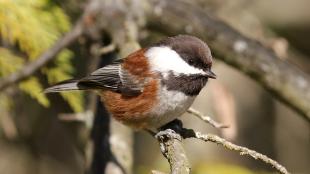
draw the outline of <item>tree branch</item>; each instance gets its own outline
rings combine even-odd
[[[184,149],[182,145],[182,139],[181,135],[170,129],[167,129],[167,130],[157,133],[155,137],[158,141],[160,146],[161,151],[164,156],[168,161],[170,165],[171,174],[189,174],[191,169]]]
[[[56,55],[64,48],[68,46],[78,38],[83,32],[83,25],[81,21],[79,21],[72,29],[71,31],[66,34],[54,44],[55,45],[46,51],[34,61],[26,65],[20,70],[6,77],[0,79],[0,91],[4,90],[5,89],[11,85],[19,82],[25,79],[36,72],[37,71],[43,66],[55,58]]]
[[[310,77],[299,69],[276,56],[274,52],[270,49],[265,47],[255,40],[246,37],[225,23],[211,16],[204,10],[184,1],[174,0],[164,1],[166,0],[150,0],[152,6],[154,10],[148,13],[148,29],[155,30],[170,35],[174,35],[177,33],[188,33],[199,37],[207,42],[211,49],[218,58],[242,71],[258,82],[269,91],[273,93],[279,99],[298,112],[308,121],[310,121]]]
[[[202,113],[191,107],[191,108],[188,109],[187,112],[197,117],[203,121],[207,123],[216,128],[227,128],[230,126],[226,125],[225,125],[221,123],[219,123],[214,120],[210,117],[202,114]]]
[[[221,145],[226,148],[230,150],[236,151],[240,153],[240,155],[247,155],[257,160],[260,160],[267,164],[269,164],[273,167],[278,171],[283,174],[289,174],[289,173],[286,169],[286,168],[279,164],[277,161],[273,160],[265,155],[259,153],[253,150],[249,149],[248,148],[236,145],[218,136],[211,134],[202,134],[199,132],[195,132],[195,136],[194,136],[191,138],[196,138],[202,140],[206,142],[212,142]]]
[[[262,154],[248,148],[236,145],[218,136],[211,134],[203,134],[199,132],[195,132],[194,130],[190,129],[183,128],[182,122],[176,120],[163,127],[161,131],[154,136],[159,141],[162,153],[168,161],[170,165],[171,173],[176,174],[186,174],[190,173],[190,169],[188,161],[183,148],[181,144],[182,139],[191,138],[199,139],[208,142],[212,142],[221,145],[226,148],[230,150],[239,152],[241,156],[242,155],[247,155],[255,159],[263,162],[270,165],[282,174],[289,174],[285,167],[284,167],[276,161]]]

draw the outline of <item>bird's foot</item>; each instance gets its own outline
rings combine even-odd
[[[177,119],[176,119],[172,121],[159,128],[158,130],[161,131],[168,129],[171,129],[178,133],[181,131],[182,131],[183,127],[183,124],[181,120]]]
[[[156,133],[155,138],[159,140],[165,140],[166,138],[171,139],[176,139],[180,140],[183,138],[180,136],[180,132],[183,128],[183,124],[180,120],[176,119],[159,128],[159,132]]]
[[[182,137],[177,133],[173,130],[171,129],[164,129],[166,130],[162,130],[158,132],[155,136],[156,139],[161,141],[165,141],[167,139],[176,139],[181,141],[182,139]]]
[[[182,138],[186,138],[193,137],[193,135],[195,132],[191,129],[187,129],[183,127],[183,123],[180,120],[176,119],[172,121],[163,126],[158,129],[158,132],[154,132],[151,130],[147,130],[147,129],[145,130],[157,139],[157,140],[164,141],[168,139],[173,139],[182,140]]]

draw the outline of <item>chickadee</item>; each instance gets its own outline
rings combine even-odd
[[[195,37],[186,35],[180,35],[173,37],[169,37],[149,47],[140,49],[123,59],[114,61],[112,64],[105,66],[95,71],[88,76],[81,79],[73,79],[61,82],[46,89],[45,93],[59,92],[71,90],[93,90],[97,91],[109,113],[117,120],[125,124],[138,129],[149,129],[147,130],[157,129],[180,116],[190,107],[194,100],[201,90],[206,84],[209,78],[215,79],[216,75],[211,71],[212,61],[212,56],[208,45],[201,40]]]

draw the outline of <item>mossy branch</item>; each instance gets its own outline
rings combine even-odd
[[[27,78],[36,72],[42,67],[55,58],[58,53],[75,41],[78,37],[82,35],[83,31],[83,26],[82,22],[78,22],[71,30],[55,43],[53,47],[52,47],[46,51],[34,61],[30,62],[30,63],[25,65],[22,69],[17,72],[5,77],[1,78],[0,81],[0,91],[2,91],[11,85],[15,84]]]

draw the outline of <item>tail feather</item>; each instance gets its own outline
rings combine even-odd
[[[74,79],[70,79],[70,80],[63,81],[52,86],[45,89],[44,92],[45,93],[53,93],[65,91],[74,90],[81,90],[81,87],[78,86],[78,80]]]

